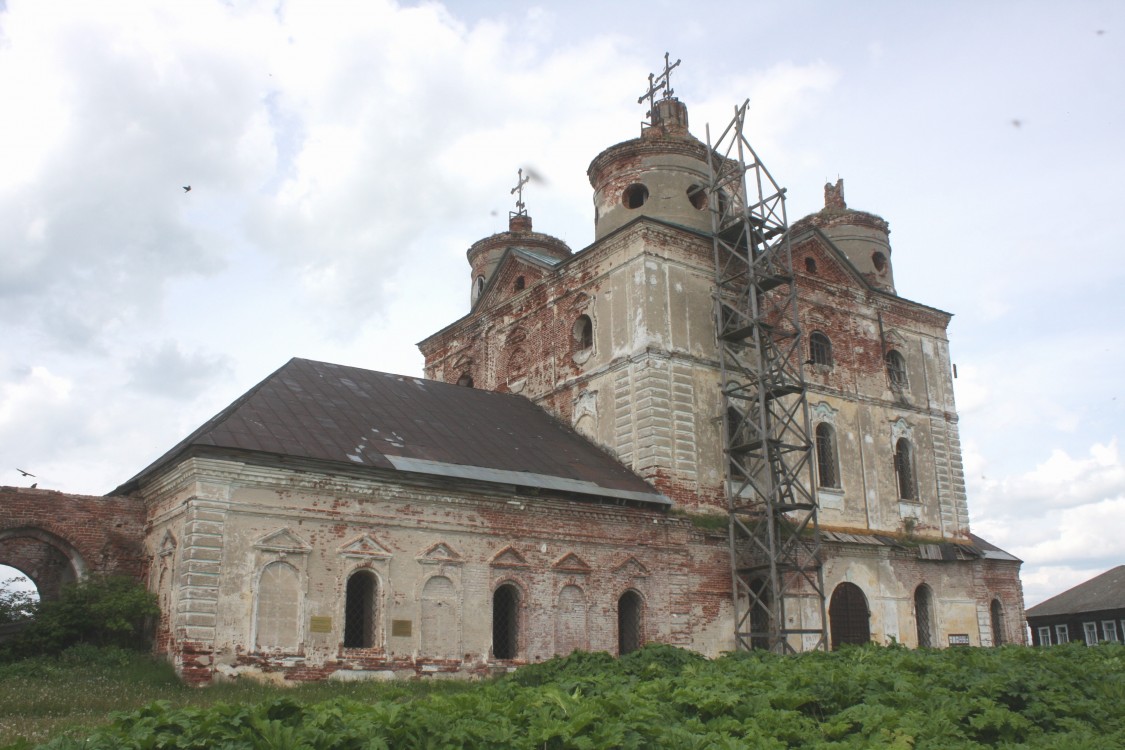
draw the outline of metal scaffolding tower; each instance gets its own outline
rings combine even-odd
[[[716,275],[716,327],[721,360],[722,417],[728,468],[729,538],[735,614],[735,641],[738,649],[763,648],[779,653],[828,648],[810,423],[802,368],[806,357],[799,323],[784,195],[744,136],[747,105],[745,101],[716,142],[707,128],[710,169],[709,193]]]

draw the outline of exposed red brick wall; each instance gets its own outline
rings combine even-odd
[[[139,498],[124,496],[92,496],[69,494],[50,490],[0,487],[0,562],[20,569],[31,577],[43,593],[49,594],[66,575],[59,565],[69,565],[65,555],[77,553],[88,572],[125,574],[142,581],[148,568],[144,550],[145,506]],[[56,546],[42,540],[43,533],[63,543]]]

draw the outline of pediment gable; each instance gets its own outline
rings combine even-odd
[[[561,558],[553,565],[553,569],[566,572],[587,573],[591,570],[590,566],[575,553],[571,552],[565,555]]]
[[[517,291],[513,287],[516,278],[522,275],[525,279],[525,288],[538,281],[553,270],[553,265],[528,252],[522,251],[518,248],[509,248],[501,257],[473,309],[482,309],[499,303]]]
[[[494,567],[529,567],[529,563],[523,555],[512,546],[508,546],[499,551],[492,559],[489,563]]]
[[[301,553],[306,553],[311,550],[311,546],[288,528],[282,528],[259,539],[253,546],[257,549],[267,551]]]
[[[342,546],[339,550],[340,554],[349,557],[377,558],[384,559],[392,556],[390,551],[376,539],[367,533]]]
[[[430,547],[417,557],[418,561],[424,564],[463,564],[463,558],[451,547],[443,542],[438,542]]]
[[[614,574],[632,577],[644,577],[649,575],[649,569],[633,556],[630,556],[624,561],[611,570]]]

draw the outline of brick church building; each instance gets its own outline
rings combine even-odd
[[[712,656],[735,648],[731,554],[726,523],[729,485],[715,313],[715,258],[706,192],[708,147],[689,133],[686,106],[666,96],[638,138],[608,147],[588,167],[595,208],[595,240],[581,251],[534,229],[521,201],[506,230],[469,247],[471,310],[422,342],[425,379],[292,359],[110,495],[137,502],[144,515],[143,552],[148,583],[162,603],[157,647],[193,682],[248,673],[273,673],[292,679],[392,677],[434,673],[485,673],[582,649],[625,653],[648,641],[675,644]],[[842,181],[825,187],[825,207],[789,229],[813,457],[828,647],[871,640],[927,647],[1024,642],[1019,560],[970,533],[946,329],[951,315],[897,294],[886,220],[846,206]]]

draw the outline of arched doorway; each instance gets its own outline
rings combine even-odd
[[[932,591],[928,585],[922,584],[916,588],[914,595],[914,604],[916,624],[917,644],[919,648],[933,648],[935,644],[934,633],[934,619],[933,596]]]
[[[1004,617],[1002,605],[999,599],[993,599],[990,606],[990,615],[993,645],[1000,646],[1005,643],[1004,632]]]
[[[493,600],[493,656],[497,659],[515,659],[519,652],[519,616],[520,594],[519,589],[513,584],[507,583],[498,587],[494,593]]]
[[[40,599],[39,591],[33,580],[19,569],[5,565],[0,565],[0,638],[10,632],[16,632],[34,616],[35,608]]]
[[[829,610],[832,648],[835,649],[844,644],[862,645],[871,641],[870,632],[869,611],[865,596],[860,588],[852,583],[846,582],[838,585],[832,594]]]
[[[619,655],[624,655],[637,650],[643,645],[643,615],[644,605],[641,596],[635,591],[629,590],[620,597],[618,604],[618,639]]]

